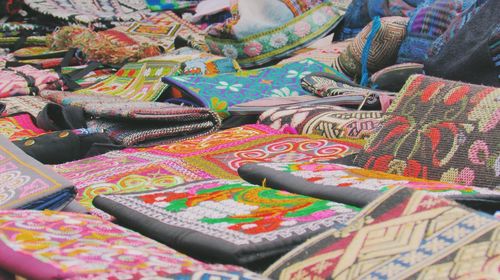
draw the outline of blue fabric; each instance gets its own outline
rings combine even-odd
[[[366,42],[362,52],[361,60],[362,68],[362,73],[360,85],[363,86],[367,86],[369,81],[368,60],[371,47],[374,38],[377,33],[380,29],[381,28],[381,24],[380,17],[376,16],[373,21],[372,28]]]
[[[71,202],[74,198],[76,194],[74,188],[67,188],[41,199],[28,204],[22,206],[20,209],[35,210],[46,210],[44,209],[53,210],[59,210]]]
[[[145,0],[146,3],[149,8],[153,11],[172,10],[183,9],[193,7],[197,5],[201,0],[185,0],[181,1],[175,0]]]
[[[292,96],[309,95],[312,94],[302,89],[300,81],[303,77],[314,72],[323,72],[334,73],[342,76],[342,74],[330,67],[312,59],[308,59],[301,61],[262,69],[243,71],[235,73],[206,76],[189,76],[165,77],[161,80],[183,93],[181,97],[174,95],[169,96],[177,103],[184,99],[189,103],[194,103],[199,106],[208,107],[222,114],[227,114],[228,107],[242,103],[267,97],[278,96]]]
[[[355,37],[362,29],[365,26],[371,21],[368,11],[368,0],[353,0],[349,6],[344,17],[344,26],[341,32],[340,36],[340,40],[344,40]]]
[[[398,56],[397,63],[407,63],[409,62],[422,63],[427,59],[427,55],[434,41],[445,32],[453,20],[458,15],[473,4],[477,0],[427,0],[424,4],[420,5],[410,18],[407,30],[407,35],[400,48]]]
[[[373,18],[377,16],[382,17],[386,15],[386,0],[369,0],[367,4],[368,6],[368,10],[370,18]]]
[[[353,0],[348,8],[344,17],[344,24],[343,28],[339,34],[339,39],[344,40],[355,37],[357,34],[377,16],[383,17],[394,16],[407,16],[420,4],[426,0]]]

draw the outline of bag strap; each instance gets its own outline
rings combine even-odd
[[[81,87],[76,81],[84,77],[88,74],[101,66],[102,65],[98,62],[92,61],[85,67],[81,69],[77,69],[67,74],[63,74],[59,71],[58,73],[61,79],[68,88],[70,91],[74,91],[81,88]]]

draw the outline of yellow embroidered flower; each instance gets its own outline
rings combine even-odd
[[[457,176],[458,178],[459,170],[455,168],[450,168],[450,169],[446,171],[446,172],[442,174],[440,181],[451,183],[457,182],[456,181]]]
[[[221,100],[217,97],[212,97],[210,100],[210,108],[217,112],[227,112],[228,104],[226,101]]]

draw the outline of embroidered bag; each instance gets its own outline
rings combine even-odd
[[[240,1],[232,7],[233,17],[222,24],[212,26],[206,39],[209,48],[212,53],[236,59],[242,67],[250,67],[259,66],[271,61],[284,57],[332,31],[341,20],[344,13],[347,1],[311,1],[295,0],[291,1],[267,0],[256,0],[254,1]]]
[[[45,89],[56,89],[63,84],[62,83],[59,76],[55,71],[49,70],[40,70],[28,65],[8,68],[0,70],[0,98],[22,95],[34,95]]]
[[[298,105],[271,109],[263,113],[259,118],[259,123],[268,125],[273,128],[282,131],[287,131],[302,134],[318,135],[327,138],[340,139],[357,143],[361,142],[375,132],[379,125],[382,118],[382,112],[376,111],[357,111],[347,110],[341,107],[324,105],[296,106]]]
[[[358,34],[344,52],[334,60],[333,67],[355,80],[360,82],[361,85],[366,86],[368,81],[368,75],[388,66],[395,64],[400,46],[406,34],[406,26],[409,19],[402,17],[385,17],[380,19],[376,18]]]
[[[500,186],[500,158],[497,143],[500,143],[500,135],[498,129],[500,106],[500,88],[468,84],[421,75],[414,75],[407,82],[389,109],[382,123],[381,129],[369,138],[367,143],[356,159],[356,164],[361,167],[395,174],[441,181],[457,184],[492,188]]]
[[[420,5],[411,16],[407,28],[407,34],[401,45],[398,55],[397,63],[404,63],[408,62],[423,63],[427,57],[427,53],[434,40],[444,33],[452,21],[456,17],[477,0],[432,0]]]
[[[161,81],[162,76],[207,74],[212,75],[220,73],[229,73],[239,71],[239,66],[233,60],[204,53],[186,48],[183,48],[172,53],[160,56],[147,58],[135,63],[129,63],[125,65],[113,75],[107,79],[92,86],[75,92],[85,94],[102,94],[118,96],[126,99],[144,101],[156,101],[168,86]]]
[[[197,106],[210,108],[219,113],[223,116],[227,116],[228,107],[234,105],[267,97],[280,96],[288,96],[311,95],[300,87],[300,79],[313,72],[334,72],[335,70],[321,63],[310,59],[307,59],[302,61],[288,64],[275,66],[261,69],[241,71],[234,73],[205,76],[192,76],[164,77],[162,80],[171,87],[166,102],[173,102],[191,104]]]
[[[424,69],[427,74],[448,79],[458,80],[471,83],[500,87],[500,22],[498,18],[500,11],[500,2],[492,0],[488,1],[479,1],[472,6],[452,23],[446,32],[434,42],[430,51],[429,57],[424,63]]]
[[[246,125],[230,129],[219,131],[213,134],[193,139],[170,144],[153,147],[146,149],[150,152],[164,156],[180,158],[185,162],[217,178],[230,179],[238,179],[237,169],[246,164],[260,162],[288,162],[296,160],[314,162],[325,162],[348,156],[357,153],[360,146],[346,141],[327,139],[318,136],[285,134],[264,125]]]
[[[250,183],[259,185],[263,184],[271,188],[309,196],[348,204],[363,207],[377,197],[380,193],[399,187],[428,191],[430,195],[445,197],[459,202],[470,207],[493,214],[497,210],[500,199],[500,191],[492,190],[470,186],[465,186],[396,175],[334,163],[317,163],[304,162],[300,163],[261,163],[244,165],[237,170],[240,177]]]
[[[68,203],[72,201],[75,195],[75,190],[72,184],[64,178],[27,155],[1,135],[0,138],[0,209],[29,209],[38,210],[49,209],[58,210],[64,208]]]
[[[234,264],[250,267],[262,267],[310,237],[330,228],[342,228],[359,210],[355,207],[257,186],[238,180],[211,180],[185,184],[168,189],[129,194],[111,194],[98,196],[94,201],[94,205],[129,224],[136,230],[164,244],[198,259],[212,262]]]
[[[285,256],[265,271],[263,274],[273,279],[292,279],[296,277],[314,279],[360,279],[367,278],[392,279],[432,279],[438,275],[443,279],[467,279],[484,278],[495,279],[500,276],[497,263],[498,253],[495,249],[500,228],[500,222],[493,216],[471,210],[445,199],[432,196],[424,192],[417,192],[404,188],[397,188],[387,192],[364,208],[348,226],[341,230],[334,229],[314,237]],[[479,267],[471,263],[482,263]]]
[[[54,91],[44,91],[41,96],[63,106],[81,107],[87,115],[93,116],[94,119],[87,119],[87,127],[96,130],[103,130],[114,141],[124,146],[141,145],[156,145],[190,138],[211,133],[219,129],[221,122],[217,114],[205,108],[193,108],[163,103],[131,101],[117,97],[102,95],[86,95]],[[55,124],[59,122],[68,120],[55,120]]]
[[[266,279],[261,276],[239,267],[203,263],[179,253],[172,249],[132,231],[117,225],[89,215],[65,212],[41,211],[0,211],[0,268],[29,279],[118,279],[130,277],[134,279],[154,278],[187,279],[200,277],[201,279],[226,278],[241,280],[249,280]]]

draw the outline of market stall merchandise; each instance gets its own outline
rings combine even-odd
[[[500,52],[500,0],[17,0],[0,0],[0,279],[105,279],[109,280],[162,279],[184,280],[325,279],[351,280],[364,279],[500,279]]]

